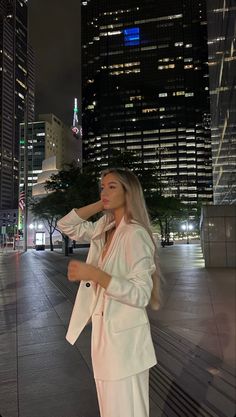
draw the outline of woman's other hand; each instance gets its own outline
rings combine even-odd
[[[98,268],[86,263],[75,260],[73,260],[69,262],[68,268],[68,272],[67,276],[70,281],[93,281],[101,286],[106,289],[108,286],[111,280],[111,276]]]
[[[76,281],[91,280],[91,276],[93,272],[94,269],[97,269],[91,265],[84,263],[86,262],[82,262],[75,260],[73,260],[69,262],[68,268],[68,272],[67,276],[70,281]]]

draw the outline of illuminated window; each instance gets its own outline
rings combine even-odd
[[[139,96],[130,96],[130,101],[136,101],[137,100],[138,101],[142,99],[142,96],[138,95]]]
[[[141,135],[141,131],[137,131],[133,132],[126,132],[126,136],[130,136]],[[131,140],[133,140],[132,138]]]
[[[126,74],[135,73],[140,73],[141,72],[140,69],[136,69],[138,68],[134,69],[126,70],[124,71]]]
[[[158,110],[158,108],[145,108],[147,109],[142,109],[142,113],[148,113],[157,112]]]
[[[109,68],[123,68],[123,64],[112,64],[114,65],[110,65]],[[104,67],[100,67],[103,68],[107,68],[105,65]]]
[[[157,49],[157,46],[148,46],[144,47],[141,47],[142,52],[144,50],[150,50]]]
[[[135,61],[137,62],[128,62],[123,65],[126,67],[135,66],[140,65],[140,61]]]
[[[176,14],[176,15],[160,16],[162,17],[153,18],[149,19],[141,20],[135,22],[136,24],[145,23],[153,22],[158,21],[162,21],[176,19],[182,18],[184,16],[181,14]]]
[[[140,31],[139,27],[135,27],[133,28],[126,29],[123,31],[124,35],[124,42],[125,46],[132,46],[139,45],[140,43]]]
[[[158,66],[158,70],[171,69],[175,68],[175,64],[169,64],[167,65],[160,65]]]
[[[18,79],[16,79],[17,83],[23,88],[26,89],[26,85],[23,83]]]
[[[110,74],[114,76],[115,75],[119,75],[124,74],[124,73],[123,69],[122,71],[114,71],[110,73]]]

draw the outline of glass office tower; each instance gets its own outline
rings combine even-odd
[[[236,204],[236,3],[232,0],[207,0],[208,16],[209,62],[210,86],[211,107],[212,121],[212,147],[213,169],[213,195],[215,204]]]
[[[148,0],[105,1],[91,0],[82,2],[82,63],[83,99],[83,147],[84,162],[89,161],[98,164],[102,167],[106,166],[114,148],[126,149],[138,153],[143,168],[152,164],[156,165],[164,196],[179,196],[184,203],[195,204],[199,200],[212,201],[212,180],[211,145],[209,123],[209,107],[207,29],[205,1],[185,0],[162,0],[158,1]]]
[[[27,87],[28,84],[28,97],[29,103],[28,110],[29,120],[33,120],[34,116],[34,82],[33,51],[28,47],[27,36],[27,0],[1,0],[0,5],[0,209],[12,209],[18,207],[19,164],[19,125],[24,119],[25,104]]]

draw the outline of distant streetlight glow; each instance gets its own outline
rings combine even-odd
[[[182,230],[185,231],[186,231],[187,243],[188,245],[189,243],[189,231],[192,231],[194,228],[195,227],[191,224],[189,224],[188,220],[186,220],[186,224],[182,224],[181,227]]]

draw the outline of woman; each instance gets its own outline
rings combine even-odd
[[[74,306],[66,338],[73,345],[89,320],[92,319],[92,361],[101,417],[149,417],[149,369],[156,364],[156,358],[150,331],[149,322],[145,307],[150,303],[153,308],[158,309],[159,305],[159,279],[155,262],[155,246],[150,228],[148,216],[140,184],[136,176],[130,171],[126,169],[108,169],[102,173],[101,188],[101,200],[93,204],[73,210],[57,223],[60,230],[74,240],[90,241],[90,248],[86,263],[74,260],[69,263],[68,272],[68,278],[72,281],[80,281],[80,285]],[[106,214],[94,223],[86,221],[89,217],[104,210]]]

